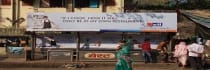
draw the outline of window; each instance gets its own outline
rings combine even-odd
[[[34,0],[22,0],[23,7],[24,6],[33,6]]]
[[[40,2],[40,7],[43,8],[56,7],[65,7],[66,6],[66,2],[65,1],[67,0],[40,0],[39,4]]]
[[[84,7],[89,8],[98,8],[99,6],[99,0],[75,0],[75,7],[78,8],[86,8]]]
[[[1,0],[1,5],[11,5],[11,0]]]

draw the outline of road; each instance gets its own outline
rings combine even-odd
[[[93,65],[88,65],[80,68],[72,69],[65,67],[59,66],[61,67],[53,68],[36,68],[38,67],[32,68],[25,68],[27,67],[23,68],[10,68],[12,67],[8,68],[0,68],[0,70],[113,70],[114,68],[114,64],[94,64],[96,65],[91,64]],[[137,64],[133,65],[133,70],[181,70],[181,68],[176,65],[178,64],[172,63],[151,63],[147,64],[141,63],[142,64]],[[188,67],[188,68],[184,70],[192,70],[192,69]],[[208,70],[210,70],[209,68]]]
[[[97,66],[91,65],[91,66],[80,68],[75,69],[61,68],[0,68],[0,70],[113,70],[114,68],[115,67],[110,65],[106,66],[108,65]],[[170,64],[161,64],[163,65],[157,64],[140,64],[142,65],[137,65],[133,66],[133,70],[181,70],[180,67],[176,66],[178,65]],[[192,70],[188,68],[188,69],[185,70]]]

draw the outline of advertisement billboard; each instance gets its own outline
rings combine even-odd
[[[29,13],[27,17],[27,31],[103,31],[108,31],[112,32],[116,31],[121,32],[165,32],[176,32],[177,30],[177,14],[175,13]]]
[[[51,34],[49,35],[37,35],[36,40],[36,48],[76,48],[76,35],[72,34]]]
[[[122,39],[122,34],[119,32],[116,33],[112,32],[99,33],[97,32],[81,32],[80,39],[80,49],[84,50],[87,49],[116,49],[118,45],[118,41]],[[37,35],[36,40],[36,48],[75,48],[77,47],[77,43],[76,34],[51,34],[47,35]],[[138,33],[134,34],[130,34],[128,35],[133,37],[133,40],[135,40],[133,49],[140,49],[139,46],[144,40],[146,38],[152,39],[151,40],[151,47],[152,49],[156,49],[157,45],[162,41],[166,39],[167,35],[166,33],[152,33],[148,34],[144,33],[139,34]]]

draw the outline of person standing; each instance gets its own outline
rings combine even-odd
[[[142,52],[143,52],[144,60],[145,63],[152,62],[151,48],[150,45],[150,39],[145,39],[141,46]]]
[[[90,47],[90,41],[89,43],[90,39],[88,38],[87,38],[84,44],[81,48],[84,49],[89,49]]]
[[[205,44],[207,47],[210,47],[210,40],[207,40]]]
[[[186,65],[187,59],[187,47],[186,42],[182,41],[180,41],[179,44],[178,43],[175,47],[174,56],[175,57],[179,60],[177,61],[182,64],[182,70],[184,70]]]
[[[131,66],[132,62],[130,55],[130,50],[129,46],[126,45],[126,41],[122,40],[119,41],[119,46],[118,46],[116,55],[117,57],[117,63],[115,64],[115,68],[113,69],[118,70],[132,70],[132,64]]]
[[[129,48],[129,50],[133,50],[134,48],[134,44],[132,35],[131,37],[130,35],[126,41],[126,44]]]
[[[201,57],[204,52],[204,46],[196,43],[197,42],[194,42],[189,45],[188,46],[189,55],[189,59],[191,66],[193,69],[194,70],[204,70],[203,66],[202,65],[202,61]]]
[[[168,40],[165,40],[161,41],[158,45],[156,49],[161,56],[161,60],[164,62],[168,62],[168,52],[167,48],[168,50],[167,46],[168,44]]]

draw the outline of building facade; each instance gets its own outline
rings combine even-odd
[[[0,33],[0,47],[0,56],[3,55],[10,57],[11,53],[11,56],[18,55],[14,57],[27,57],[24,50],[32,50],[33,54],[28,56],[30,56],[39,58],[40,57],[46,59],[47,54],[46,53],[48,49],[44,49],[46,51],[42,51],[44,50],[40,48],[35,47],[37,42],[36,38],[32,38],[35,36],[32,36],[25,31],[27,27],[27,15],[30,13],[35,13],[33,12],[40,13],[59,13],[78,12],[84,12],[89,13],[87,12],[96,13],[105,13],[103,12],[110,13],[116,13],[123,12],[124,10],[124,0],[1,0],[0,3]],[[74,48],[76,45],[76,38],[74,38],[73,43]],[[48,33],[42,34],[38,33],[38,37],[44,37],[42,36]],[[34,56],[36,55],[42,55],[40,56]],[[19,50],[18,51],[18,52],[15,51]],[[65,36],[67,35],[62,35]]]
[[[28,13],[34,12],[55,13],[64,12],[62,13],[69,12],[93,12],[98,13],[107,12],[111,13],[115,12],[115,13],[119,12],[123,12],[124,4],[124,0],[108,0],[110,1],[104,0],[87,0],[83,1],[79,0],[1,0],[0,9],[1,18],[0,27],[3,28],[12,27],[12,23],[14,23],[11,21],[18,21],[18,20],[20,21],[13,24],[18,24],[16,26],[20,28],[25,28],[26,26],[26,17]],[[13,25],[14,26],[16,25]]]
[[[1,0],[0,7],[0,17],[1,19],[0,24],[0,28],[5,29],[9,29],[12,31],[5,31],[3,32],[8,32],[15,31],[11,33],[8,34],[15,35],[12,33],[17,32],[21,33],[20,34],[14,37],[14,36],[4,35],[9,42],[10,44],[10,40],[12,45],[5,44],[10,47],[5,49],[7,50],[5,51],[10,50],[12,51],[8,53],[13,53],[18,54],[22,52],[16,52],[16,50],[29,49],[25,48],[24,44],[28,45],[30,50],[32,50],[32,55],[31,55],[34,59],[38,58],[45,59],[50,59],[45,57],[51,57],[51,51],[52,45],[54,46],[56,45],[55,49],[62,50],[73,49],[71,48],[76,49],[74,56],[70,55],[74,57],[78,60],[78,59],[82,61],[94,61],[96,60],[101,61],[102,58],[105,61],[111,60],[115,60],[115,50],[114,50],[117,44],[117,40],[118,41],[126,38],[131,35],[136,42],[135,43],[134,50],[138,50],[134,52],[134,56],[136,60],[141,61],[140,57],[141,53],[139,53],[139,48],[138,44],[144,40],[145,38],[149,38],[153,39],[152,42],[153,49],[156,49],[155,48],[159,42],[165,39],[170,39],[171,37],[176,31],[176,26],[175,26],[171,28],[175,28],[173,31],[168,30],[170,31],[169,32],[162,30],[145,30],[145,32],[127,32],[130,30],[123,32],[84,32],[81,31],[77,32],[73,32],[69,31],[61,32],[51,31],[47,32],[37,31],[30,33],[31,36],[22,38],[21,36],[24,36],[27,32],[24,31],[27,27],[27,17],[29,13],[66,13],[71,12],[76,13],[80,12],[85,13],[124,13],[124,11],[131,13],[133,12],[137,12],[139,11],[135,11],[137,6],[136,5],[124,5],[125,1],[123,0]],[[149,28],[153,27],[153,24],[158,27],[162,27],[163,23],[161,23],[145,22]],[[153,16],[158,17],[157,15],[151,14],[146,14],[153,19]],[[84,50],[83,47],[87,45],[90,46],[88,50]],[[161,0],[161,4],[166,2],[164,1],[166,0]],[[176,23],[176,18],[172,21],[175,21],[171,23]],[[64,54],[67,55],[66,57],[71,58],[67,56],[72,53],[70,52],[69,54]],[[90,49],[92,47],[97,49],[98,50],[92,49],[94,50]],[[55,40],[59,46],[59,48],[58,49]],[[23,29],[23,31],[18,30],[16,29]],[[142,12],[145,14],[145,12],[148,13],[146,11]],[[31,43],[30,46],[27,42]],[[150,3],[146,1],[145,1],[145,3]],[[141,4],[143,2],[137,2]],[[109,51],[106,51],[107,47]],[[177,15],[173,16],[172,17],[177,17],[175,16]],[[136,18],[134,19],[138,19],[140,18]],[[129,26],[125,26],[123,27],[127,27]],[[52,55],[54,55],[53,52]],[[132,3],[134,2],[129,2]],[[171,17],[170,15],[168,16]],[[173,33],[168,33],[171,32]],[[103,51],[105,52],[100,52]],[[64,53],[59,53],[62,54]],[[35,56],[38,55],[40,56]]]

